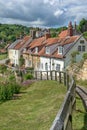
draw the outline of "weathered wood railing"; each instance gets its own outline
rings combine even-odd
[[[29,71],[32,75],[33,73],[34,79],[41,80],[55,80],[60,82],[58,83],[64,83],[64,86],[65,84],[68,88],[69,86],[69,76],[66,72],[60,71]]]
[[[73,108],[75,105],[75,86],[76,88],[75,81],[72,79],[74,78],[72,78],[70,83],[68,85],[70,86],[66,86],[69,88],[67,92],[63,103],[54,121],[50,129],[51,130],[72,130],[72,114]]]

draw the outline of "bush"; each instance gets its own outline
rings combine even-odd
[[[4,73],[7,69],[7,67],[3,64],[1,65],[0,66],[0,73]]]
[[[83,59],[86,60],[87,58],[87,53],[84,53],[83,55]]]
[[[25,73],[25,78],[26,80],[34,78],[33,77],[33,75],[29,73],[27,73],[26,75]]]
[[[20,86],[15,82],[12,83],[10,82],[3,84],[0,85],[0,101],[4,101],[12,99],[12,98],[14,94],[18,94],[20,91]]]

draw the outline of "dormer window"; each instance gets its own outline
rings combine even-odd
[[[63,52],[63,47],[62,46],[58,46],[58,54],[62,54]]]
[[[35,53],[38,53],[38,47],[35,48]]]
[[[48,47],[46,47],[46,54],[50,54],[50,48]]]
[[[84,40],[80,40],[80,43],[83,44],[84,44]]]

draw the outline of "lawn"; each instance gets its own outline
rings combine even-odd
[[[84,108],[83,105],[82,101],[79,96],[77,96],[76,101],[76,109],[73,114],[73,130],[87,130],[87,113]]]
[[[7,54],[0,54],[0,60],[2,60],[6,58],[7,58]]]
[[[34,83],[28,87],[26,87],[22,88],[21,92],[18,96],[20,97],[17,99],[11,100],[0,104],[0,130],[49,130],[56,115],[64,99],[64,96],[66,92],[66,87],[61,84],[60,84],[56,81],[39,81]]]

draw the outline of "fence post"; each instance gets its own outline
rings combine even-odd
[[[35,71],[35,77],[37,80],[37,71]]]
[[[67,87],[67,91],[69,88],[69,77],[68,73],[66,77],[67,81],[66,85]]]
[[[42,79],[42,71],[40,72],[41,74],[40,73],[41,76],[41,81]]]
[[[48,70],[47,72],[47,81],[48,79]]]
[[[66,85],[66,73],[64,71],[64,85]]]
[[[51,81],[52,79],[52,71],[50,71]]]
[[[61,83],[61,72],[59,72],[59,83]]]
[[[55,79],[57,82],[57,71],[55,71]]]

